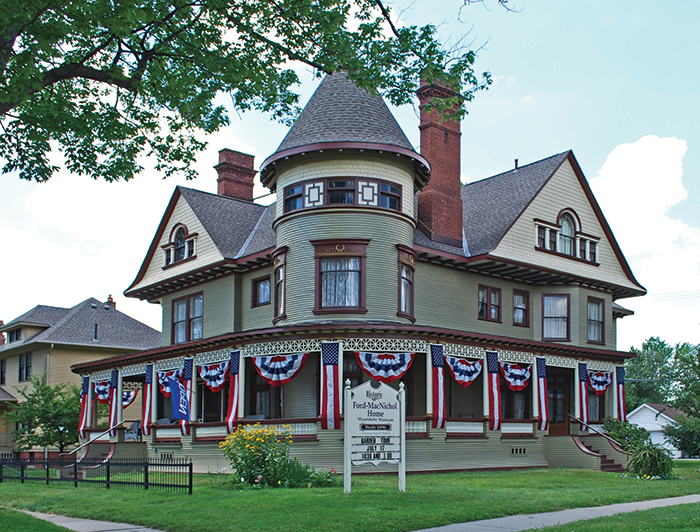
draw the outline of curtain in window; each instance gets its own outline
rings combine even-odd
[[[558,339],[567,337],[568,313],[568,300],[566,296],[544,296],[544,315],[543,338],[553,338]]]
[[[190,301],[190,329],[190,340],[201,339],[203,336],[203,295],[194,296]]]
[[[561,222],[560,245],[560,252],[569,255],[574,255],[574,243],[575,229],[573,221],[570,216],[564,215],[566,216],[562,216]]]
[[[592,341],[602,341],[602,324],[603,320],[602,311],[602,304],[599,302],[588,302],[588,339]]]
[[[514,323],[521,324],[526,324],[526,315],[527,303],[526,294],[514,293],[513,297],[513,301]]]
[[[322,307],[359,307],[360,285],[360,265],[361,263],[359,258],[326,258],[321,260],[322,294]]]
[[[185,299],[175,302],[173,310],[174,315],[173,319],[174,335],[174,339],[175,343],[186,342],[186,312],[187,314],[186,300]]]
[[[412,282],[413,276],[412,277],[413,272],[408,266],[401,264],[401,286],[400,303],[401,301],[400,311],[408,314],[412,314],[413,288]]]

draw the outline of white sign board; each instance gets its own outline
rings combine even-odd
[[[348,381],[345,391],[344,419],[345,427],[345,492],[350,493],[350,478],[352,465],[371,463],[377,466],[380,462],[399,464],[399,483],[401,491],[405,491],[405,432],[404,428],[405,412],[403,404],[403,383],[398,390],[378,381],[368,381],[350,390]]]

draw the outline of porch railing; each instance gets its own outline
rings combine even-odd
[[[570,418],[570,423],[578,423],[588,428],[588,430],[594,432],[608,440],[613,448],[617,451],[624,453],[628,453],[623,448],[622,444],[621,444],[606,434],[597,430],[592,426],[588,423],[585,423],[581,420],[570,414],[566,414]]]
[[[0,433],[0,446],[12,446],[13,442],[12,433]]]

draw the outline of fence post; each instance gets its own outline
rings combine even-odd
[[[20,463],[20,478],[22,485],[24,482],[24,470],[25,468],[24,463]]]
[[[48,458],[47,458],[44,465],[45,465],[46,473],[46,481],[47,487],[50,483],[50,468]]]
[[[73,470],[74,478],[74,487],[78,488],[78,480],[77,476],[78,472],[77,461],[77,455],[76,458],[74,462]]]
[[[0,483],[2,483],[3,479],[3,463],[4,462],[0,461]]]
[[[191,460],[190,459],[189,466],[189,494],[193,494],[193,464]]]
[[[144,464],[144,486],[147,491],[149,488],[149,463],[147,458]]]
[[[110,489],[110,461],[107,461],[105,465],[106,465],[106,488],[109,489]]]

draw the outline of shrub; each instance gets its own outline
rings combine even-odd
[[[631,447],[631,455],[627,464],[627,473],[641,477],[666,478],[672,477],[673,461],[668,450],[659,445],[647,441]]]
[[[633,423],[620,421],[611,417],[607,417],[604,421],[603,426],[603,431],[609,436],[627,449],[629,449],[641,444],[651,444],[651,435],[647,430]]]

